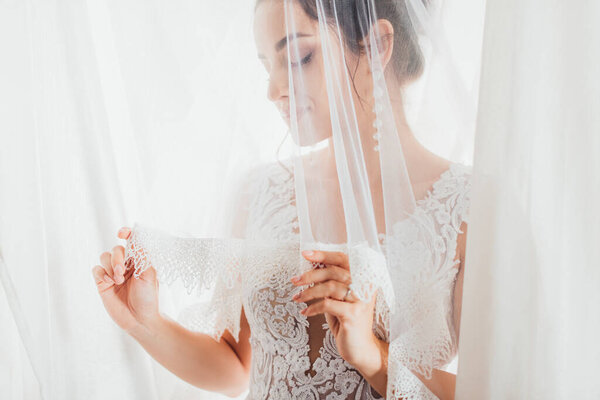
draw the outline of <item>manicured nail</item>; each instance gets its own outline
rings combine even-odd
[[[297,283],[300,279],[300,276],[293,276],[291,279],[291,280],[293,283]]]
[[[307,250],[303,251],[303,253],[304,255],[309,257],[313,255],[314,253],[314,252],[310,250]]]

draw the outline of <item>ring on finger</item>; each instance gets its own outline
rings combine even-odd
[[[351,289],[352,288],[348,287],[347,291],[342,300],[343,301],[347,301],[347,299],[350,293],[351,293]]]

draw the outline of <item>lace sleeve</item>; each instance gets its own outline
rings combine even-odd
[[[471,168],[460,165],[453,165],[440,181],[435,184],[433,193],[422,205],[420,224],[431,236],[423,235],[423,243],[401,242],[400,249],[405,260],[414,259],[415,263],[406,263],[407,270],[418,270],[424,260],[420,256],[425,248],[430,248],[434,257],[427,261],[431,268],[422,269],[420,273],[403,275],[407,279],[398,291],[403,294],[398,306],[398,311],[401,315],[402,332],[391,340],[388,355],[388,385],[386,390],[388,399],[421,400],[438,399],[417,376],[415,372],[427,379],[431,379],[434,368],[443,368],[455,356],[457,349],[457,341],[453,318],[453,292],[457,270],[456,249],[458,236],[462,222],[467,222],[470,202],[471,176]],[[414,253],[410,253],[412,248],[416,249]]]
[[[134,268],[134,277],[138,277],[147,269],[151,267],[155,268],[159,282],[169,285],[175,281],[180,280],[190,296],[195,289],[197,296],[211,295],[210,301],[197,302],[183,309],[177,316],[177,321],[189,330],[206,333],[218,341],[226,329],[239,341],[240,320],[242,307],[242,266],[247,268],[253,263],[262,262],[252,253],[257,254],[257,241],[248,241],[246,237],[251,199],[254,194],[256,179],[259,175],[260,169],[254,168],[239,176],[237,181],[232,180],[222,193],[228,193],[214,220],[219,222],[212,227],[217,237],[204,238],[180,237],[139,223],[135,224],[126,246],[126,268]]]
[[[386,399],[389,400],[440,400],[437,396],[433,394],[421,380],[400,361],[399,354],[402,350],[398,341],[394,341],[389,345],[388,362],[388,375]]]
[[[126,244],[125,264],[127,269],[134,268],[133,276],[137,278],[150,267],[156,268],[158,282],[169,285],[179,278],[190,295],[194,289],[200,296],[208,290],[214,290],[210,301],[198,303],[183,310],[178,317],[178,321],[188,329],[209,334],[218,340],[226,328],[238,341],[241,306],[241,281],[240,268],[244,263],[246,243],[241,239],[189,238],[178,237],[159,230],[136,224]]]

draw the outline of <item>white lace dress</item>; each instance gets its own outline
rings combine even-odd
[[[293,176],[276,163],[253,177],[254,195],[250,202],[246,236],[254,242],[231,239],[197,239],[176,237],[139,225],[135,226],[126,248],[126,266],[135,265],[137,275],[151,264],[157,269],[159,280],[169,282],[180,277],[189,290],[215,287],[211,302],[205,305],[190,308],[179,317],[179,322],[191,330],[205,332],[218,339],[226,328],[238,339],[242,309],[251,329],[252,366],[248,399],[378,399],[382,398],[355,369],[339,355],[332,335],[323,315],[307,318],[299,312],[308,305],[292,301],[292,297],[302,289],[291,284],[290,278],[306,268],[307,261],[300,256],[297,216],[294,201]],[[383,247],[392,245],[403,255],[398,261],[398,269],[407,284],[404,289],[406,323],[405,332],[390,344],[389,357],[387,398],[422,399],[437,399],[410,370],[430,376],[432,369],[444,367],[455,357],[457,346],[452,318],[453,290],[457,270],[456,243],[461,224],[467,217],[470,186],[470,167],[453,163],[442,175],[425,198],[417,202],[416,221],[395,229],[393,236],[381,238]],[[388,329],[382,300],[378,297],[373,331],[382,339],[388,341]],[[415,268],[428,263],[429,268]]]

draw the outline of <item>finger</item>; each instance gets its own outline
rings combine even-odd
[[[328,313],[336,317],[341,320],[345,319],[346,317],[350,315],[351,311],[352,304],[345,302],[329,298],[325,298],[321,300],[310,305],[301,311],[301,313],[308,317],[324,313]]]
[[[127,281],[133,274],[134,273],[134,269],[132,268],[126,270],[123,276],[124,280],[123,283]]]
[[[303,255],[307,260],[316,262],[320,262],[326,264],[336,265],[348,270],[349,270],[348,256],[342,252],[320,251],[316,250],[314,251],[302,251]]]
[[[124,246],[118,245],[114,247],[113,246],[111,260],[114,274],[113,278],[116,284],[121,285],[124,281],[124,275],[125,271],[124,262]]]
[[[120,239],[124,239],[127,240],[131,234],[131,228],[127,227],[121,227],[118,232],[118,235],[117,235]]]
[[[95,281],[98,286],[102,285],[106,285],[109,286],[113,284],[114,284],[114,282],[107,274],[105,270],[102,266],[98,265],[97,265],[93,267],[92,272]]]
[[[110,278],[114,280],[114,273],[112,263],[111,264],[112,253],[108,251],[104,251],[100,256],[101,266],[105,269],[106,273]]]
[[[331,330],[332,329],[339,323],[339,320],[334,316],[328,313],[324,313],[326,321]]]
[[[297,302],[306,302],[313,299],[330,297],[339,300],[343,300],[348,290],[348,286],[339,282],[333,280],[329,280],[322,283],[317,284],[302,291],[293,296],[293,300]]]
[[[292,277],[291,280],[294,285],[299,286],[331,280],[336,280],[348,286],[351,282],[351,276],[349,271],[336,265],[329,265],[324,268],[318,268],[309,270],[298,276]]]

